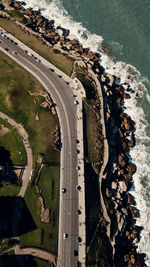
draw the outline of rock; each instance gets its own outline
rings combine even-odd
[[[112,189],[116,190],[117,188],[117,183],[113,181],[112,184]]]
[[[127,197],[128,204],[133,205],[135,205],[136,204],[134,198],[131,194],[128,194],[128,199]]]
[[[104,82],[106,81],[106,77],[105,74],[102,74],[101,77],[101,81]]]
[[[124,261],[127,262],[130,260],[130,259],[129,255],[125,254],[127,255],[124,255]]]
[[[109,80],[108,84],[111,88],[114,82],[114,76],[110,74],[107,74],[106,76]]]
[[[136,207],[131,206],[130,205],[128,209],[130,210],[132,217],[132,218],[136,218],[140,217],[139,211],[138,211]]]
[[[126,168],[126,171],[131,175],[133,175],[136,171],[136,166],[133,164],[131,163],[130,162]]]
[[[50,223],[50,212],[48,208],[45,210],[44,209],[43,216],[43,221],[46,223]]]
[[[127,186],[125,182],[126,181],[119,181],[118,183],[120,190],[121,194],[122,193],[127,191]]]
[[[124,159],[120,154],[118,157],[118,162],[122,168],[123,167],[126,165],[126,161]]]
[[[39,116],[38,111],[35,117],[35,120],[39,121],[37,120],[39,120]]]
[[[123,95],[124,100],[125,99],[130,99],[131,97],[129,94],[125,93]]]

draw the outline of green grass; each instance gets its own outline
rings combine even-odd
[[[27,161],[27,157],[25,148],[23,144],[22,139],[14,127],[12,126],[4,120],[0,118],[0,128],[1,130],[1,125],[3,125],[12,131],[2,136],[0,136],[0,146],[4,147],[4,148],[10,152],[10,158],[13,164],[13,165],[17,166],[21,166],[26,165]]]
[[[40,267],[50,267],[51,266],[50,263],[49,263],[45,260],[40,259],[35,257],[33,257],[34,262],[36,262],[37,266]]]
[[[27,20],[22,13],[21,13],[17,10],[6,10],[4,11],[16,20],[24,24],[28,21]]]
[[[32,214],[33,220],[36,225],[37,229],[20,237],[21,245],[22,247],[27,246],[34,246],[47,249],[48,250],[55,254],[56,254],[57,248],[57,219],[58,211],[57,213],[58,203],[58,167],[45,166],[42,170],[40,178],[38,182],[42,190],[42,195],[44,198],[46,208],[49,208],[51,211],[51,220],[49,224],[42,222],[41,223],[40,212],[40,203],[39,199],[38,199],[40,195],[37,193],[34,186],[30,184],[25,195],[25,201],[30,213]],[[53,215],[53,210],[55,213],[55,225],[54,223],[52,213]],[[54,193],[52,191],[52,183],[53,183]],[[53,181],[54,178],[54,183],[51,181]]]
[[[13,22],[9,20],[2,18],[0,18],[0,26],[2,27],[17,38],[18,39],[38,53],[50,62],[68,75],[70,76],[72,71],[73,65],[73,60],[72,60],[68,57],[62,54],[59,53],[58,54],[56,49],[52,50],[54,49],[50,48],[43,44],[43,42],[39,40],[34,36],[30,34],[31,35],[28,35],[22,30]]]
[[[96,116],[85,103],[84,105],[84,121],[85,145],[85,158],[93,165],[94,165],[97,170],[99,170],[100,165],[103,158],[103,147],[102,136],[100,126],[97,121],[97,117]]]
[[[20,186],[18,185],[5,185],[7,186],[0,187],[0,196],[17,196],[18,195],[20,190]]]
[[[81,82],[86,92],[86,100],[88,103],[89,104],[94,104],[96,99],[97,99],[97,92],[95,87],[93,83],[89,78],[87,72],[86,74],[85,70],[80,67],[76,67],[75,70],[75,75]]]

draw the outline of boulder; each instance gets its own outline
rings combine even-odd
[[[136,171],[136,166],[133,164],[131,163],[130,162],[126,168],[126,171],[131,175],[133,175]]]

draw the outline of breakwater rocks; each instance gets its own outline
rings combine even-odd
[[[136,166],[133,164],[129,154],[131,148],[134,147],[136,142],[134,133],[135,131],[135,124],[129,116],[125,113],[124,100],[130,98],[133,90],[128,86],[126,92],[122,84],[117,85],[115,77],[109,74],[106,74],[104,68],[99,64],[100,54],[94,53],[87,48],[85,48],[76,40],[71,40],[68,38],[69,34],[69,30],[60,26],[56,28],[54,20],[49,20],[43,17],[40,12],[29,9],[25,10],[22,2],[12,3],[13,7],[21,12],[26,17],[26,25],[18,24],[26,33],[35,35],[38,39],[42,40],[45,45],[58,51],[75,60],[77,65],[80,66],[86,70],[90,69],[96,74],[99,79],[103,91],[104,109],[106,127],[106,131],[109,147],[109,157],[107,165],[105,169],[105,179],[102,177],[102,191],[105,204],[110,221],[110,232],[109,241],[113,249],[112,257],[114,266],[130,267],[134,266],[138,267],[142,267],[146,266],[144,262],[145,255],[137,252],[136,242],[140,241],[140,235],[142,228],[136,225],[136,220],[140,215],[133,197],[129,192],[134,186],[133,179],[133,175],[136,171]],[[7,16],[4,13],[0,16]],[[6,18],[10,19],[9,14]],[[55,138],[57,142],[60,139]],[[109,266],[113,266],[111,262]],[[57,137],[59,135],[53,134]]]
[[[103,73],[100,75],[101,85],[103,87],[105,116],[106,130],[109,147],[109,160],[105,172],[107,172],[106,179],[102,179],[102,185],[103,195],[109,216],[111,220],[110,231],[110,242],[115,244],[114,249],[114,260],[115,266],[145,266],[144,261],[145,255],[136,252],[137,247],[134,242],[139,242],[142,227],[136,225],[136,220],[140,215],[133,197],[129,192],[134,186],[133,175],[136,171],[136,167],[132,162],[129,154],[130,148],[134,147],[136,142],[134,133],[135,131],[135,124],[129,116],[125,113],[124,104],[124,99],[130,99],[132,92],[132,90],[127,89],[130,94],[125,92],[123,85],[116,85],[115,80],[117,78]]]

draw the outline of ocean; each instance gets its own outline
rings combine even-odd
[[[101,63],[105,68],[107,72],[115,75],[119,78],[121,82],[128,82],[136,93],[133,93],[131,99],[125,100],[126,113],[129,114],[136,124],[136,130],[135,134],[136,140],[136,146],[130,152],[132,160],[137,165],[137,172],[133,175],[134,182],[134,186],[131,193],[135,196],[137,207],[140,211],[140,218],[137,219],[137,225],[144,226],[141,235],[141,239],[138,245],[138,251],[147,255],[146,265],[150,267],[150,124],[150,70],[150,25],[149,21],[150,13],[150,0],[74,0],[24,0],[26,7],[31,7],[37,10],[41,9],[42,14],[49,19],[54,19],[56,26],[60,25],[70,30],[70,39],[77,38],[84,47],[88,47],[95,52],[100,50],[101,46],[108,47],[110,51],[109,54],[101,53]],[[135,96],[138,92],[138,98]]]

